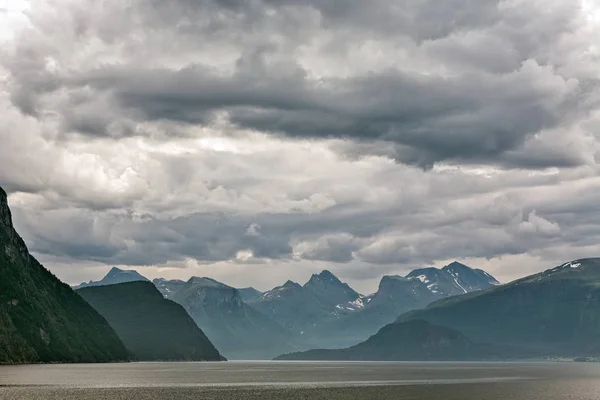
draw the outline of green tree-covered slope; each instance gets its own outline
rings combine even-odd
[[[14,229],[5,191],[0,187],[0,363],[65,362],[103,362],[128,360],[129,353],[119,338],[103,317],[90,306],[67,285],[61,282],[30,255],[24,242]]]

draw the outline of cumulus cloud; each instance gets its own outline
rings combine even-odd
[[[344,265],[349,277],[371,279],[380,271],[390,271],[459,258],[487,264],[494,260],[524,257],[554,260],[559,256],[548,249],[563,248],[564,254],[591,253],[599,235],[594,220],[598,202],[599,61],[596,40],[599,29],[598,7],[589,1],[541,0],[364,1],[178,0],[92,3],[72,0],[21,2],[0,16],[10,31],[0,31],[0,133],[0,184],[10,192],[18,224],[32,249],[46,259],[80,263],[158,266],[227,265],[270,263],[299,266],[307,273],[331,263]]]

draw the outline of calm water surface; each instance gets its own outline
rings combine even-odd
[[[478,399],[525,400],[600,400],[600,364],[582,363],[388,363],[362,362],[228,362],[224,363],[154,363],[0,366],[0,399],[50,399],[80,400],[91,399],[205,399],[209,400],[230,399],[439,399],[455,400]]]

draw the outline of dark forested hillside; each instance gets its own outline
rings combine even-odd
[[[128,360],[129,353],[117,335],[102,316],[90,306],[67,285],[61,282],[30,255],[24,242],[14,229],[6,193],[0,187],[0,363],[63,362],[103,362]]]
[[[142,281],[112,285],[83,288],[77,291],[84,299],[106,318],[130,351],[135,355],[136,359],[148,361],[155,360],[215,361],[223,359],[215,347],[187,313],[181,305],[165,298],[151,282]]]

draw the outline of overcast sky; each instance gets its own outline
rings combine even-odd
[[[455,259],[486,270],[504,281],[549,268],[567,260],[600,255],[600,0],[104,0],[0,0],[0,184],[8,193],[17,228],[36,257],[68,284],[101,277],[112,265],[134,268],[149,277],[188,278],[193,275],[210,276],[233,285],[268,289],[290,278],[303,283],[313,273],[327,268],[362,292],[374,291],[382,274],[403,274],[416,267],[444,265]]]

